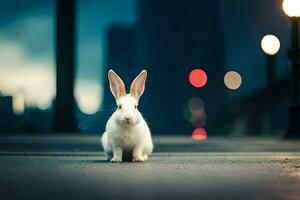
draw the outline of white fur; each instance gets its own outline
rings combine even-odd
[[[132,161],[137,162],[143,161],[147,160],[153,149],[153,145],[150,131],[147,124],[140,113],[137,108],[139,98],[143,91],[143,87],[141,92],[138,96],[133,95],[133,86],[132,84],[131,93],[117,97],[113,90],[112,91],[116,99],[117,105],[122,107],[116,110],[112,115],[108,121],[106,125],[106,132],[102,135],[101,141],[103,148],[107,155],[107,159],[113,162],[122,162],[123,158],[122,157],[124,152],[130,152],[132,156]],[[110,79],[114,83],[110,83],[113,88],[115,83]],[[130,119],[129,122],[125,120],[125,118]],[[144,77],[144,83],[147,78]],[[117,84],[116,87],[121,88]],[[143,73],[142,72],[137,78]],[[120,94],[120,91],[117,93]],[[114,73],[113,71],[110,73]]]

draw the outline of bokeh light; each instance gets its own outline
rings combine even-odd
[[[197,88],[200,88],[205,86],[207,82],[207,75],[205,71],[201,69],[195,69],[191,71],[189,75],[189,81],[191,85]]]
[[[193,97],[189,100],[188,105],[189,103],[189,112],[190,110],[189,120],[193,126],[194,127],[202,127],[205,125],[206,121],[206,114],[204,104],[201,98],[197,97]]]
[[[25,102],[24,95],[22,93],[18,93],[14,95],[13,96],[12,103],[13,111],[16,115],[20,115],[24,113],[25,107]]]
[[[205,125],[206,121],[206,112],[203,110],[197,110],[199,111],[195,111],[190,114],[192,114],[190,118],[190,121],[193,127],[203,127]]]
[[[274,35],[266,35],[262,38],[261,43],[261,47],[264,52],[265,53],[269,55],[274,55],[279,51],[280,47],[280,42],[278,38]]]
[[[242,82],[242,78],[240,74],[238,72],[234,71],[230,71],[226,73],[224,77],[224,82],[227,88],[232,89],[230,90],[235,90],[239,88],[240,87]]]
[[[83,113],[91,115],[96,113],[99,109],[101,106],[102,102],[102,98],[100,98],[102,93],[102,88],[98,83],[98,85],[93,82],[94,81],[90,81],[78,80],[75,89],[75,98],[79,108]]]
[[[287,16],[288,15],[290,17],[300,17],[300,1],[298,0],[284,0],[282,6],[283,9]]]
[[[194,129],[194,130],[192,134],[192,139],[197,140],[206,140],[208,137],[206,130],[203,128],[198,128]]]
[[[203,110],[204,108],[204,104],[201,98],[197,97],[193,97],[189,99],[189,104],[188,102],[189,106],[189,109],[192,111],[199,110]]]

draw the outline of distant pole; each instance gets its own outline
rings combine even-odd
[[[291,100],[291,104],[289,108],[289,127],[287,133],[285,137],[288,138],[300,138],[300,122],[299,113],[300,109],[299,102],[299,61],[300,53],[298,45],[299,42],[298,37],[298,24],[299,18],[293,17],[291,19],[290,17],[291,25],[291,48],[288,53],[290,60],[291,58],[292,66],[292,71],[291,75],[292,81]]]
[[[267,65],[266,71],[267,75],[267,85],[268,87],[274,84],[276,80],[276,72],[277,56],[275,55],[266,55]]]
[[[285,138],[290,139],[296,138],[300,139],[300,119],[299,112],[300,114],[299,95],[299,86],[300,82],[299,73],[299,60],[300,56],[299,43],[298,35],[299,35],[298,27],[298,23],[300,16],[300,10],[294,8],[299,8],[300,2],[293,0],[284,0],[282,4],[282,8],[285,13],[289,18],[291,23],[291,48],[288,52],[288,55],[291,60],[292,65],[291,76],[291,103],[289,107],[289,126]]]
[[[277,58],[276,54],[272,55],[267,55],[266,53],[267,65],[267,87],[270,87],[275,83],[276,79],[276,64]],[[276,122],[275,114],[276,115],[275,111],[274,111],[270,109],[268,113],[267,111],[267,124],[269,125],[267,131],[265,131],[269,134],[274,134],[274,133]]]
[[[56,97],[54,110],[54,114],[53,131],[58,132],[67,132],[78,131],[77,124],[75,117],[75,102],[73,92],[74,85],[75,63],[75,0],[57,0],[56,3],[56,57]]]

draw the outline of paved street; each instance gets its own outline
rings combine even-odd
[[[146,163],[108,163],[98,144],[100,136],[64,136],[0,137],[0,188],[1,200],[12,199],[138,199],[300,199],[299,193],[300,189],[300,142],[284,142],[272,139],[258,139],[252,138],[236,139],[214,138],[207,141],[193,141],[187,137],[163,137],[155,138],[156,151]]]

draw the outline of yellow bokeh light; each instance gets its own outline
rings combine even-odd
[[[101,105],[102,101],[100,97],[101,97],[101,93],[102,89],[99,85],[96,84],[92,81],[86,81],[82,80],[77,82],[74,93],[75,93],[75,98],[79,108],[83,113],[88,114],[95,114],[99,109]]]
[[[232,89],[230,90],[235,90],[239,88],[240,87],[242,82],[242,78],[240,74],[234,71],[230,71],[226,73],[224,77],[224,82],[227,88]]]
[[[25,108],[25,104],[24,95],[20,93],[13,95],[12,105],[13,107],[13,111],[16,115],[20,115],[24,113]]]
[[[274,55],[279,51],[280,47],[280,42],[278,38],[276,36],[272,35],[266,35],[262,38],[261,43],[261,47],[264,52],[269,55]]]
[[[290,17],[300,17],[300,1],[298,0],[284,0],[282,6],[283,9],[287,16],[288,15]]]

